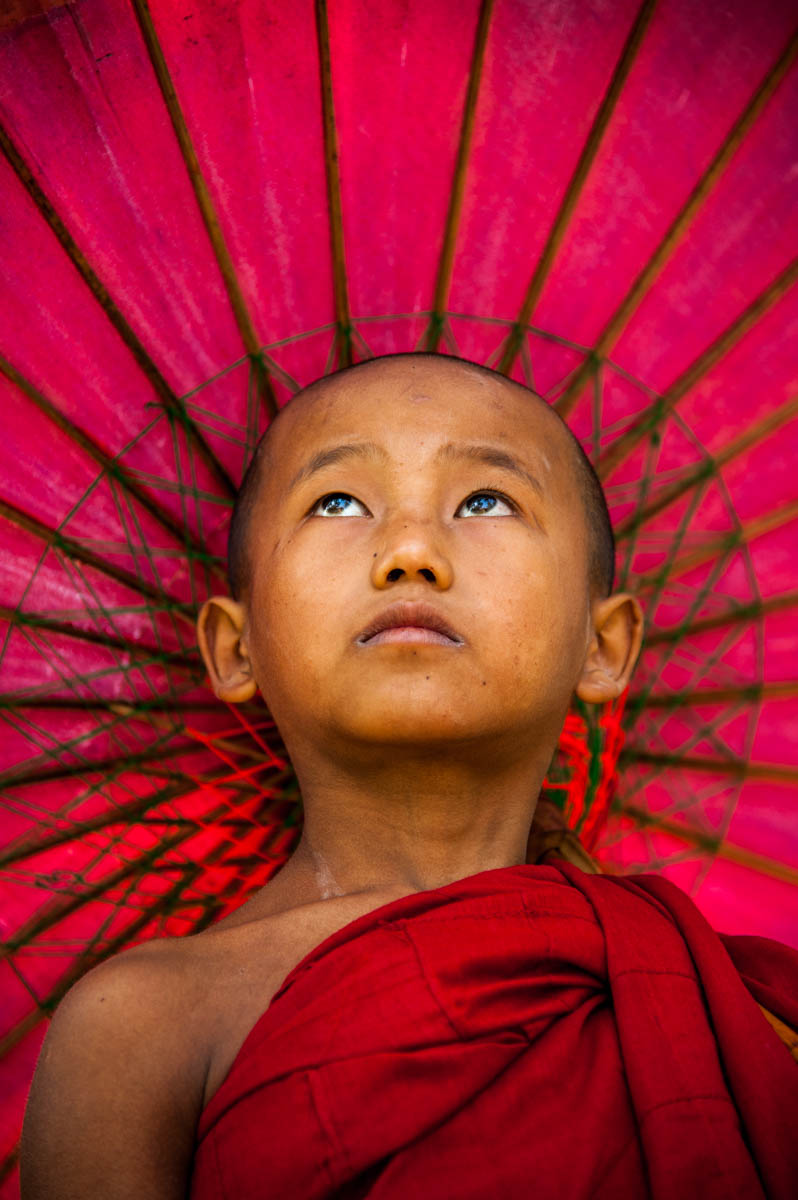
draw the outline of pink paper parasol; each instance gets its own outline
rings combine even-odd
[[[569,419],[603,476],[619,539],[618,585],[638,589],[647,611],[648,641],[625,707],[606,714],[573,713],[550,787],[607,871],[660,871],[688,891],[716,929],[798,942],[796,579],[798,408],[795,379],[798,38],[787,0],[644,1],[405,0],[393,3],[234,0],[16,0],[0,13],[0,237],[0,381],[6,425],[0,443],[0,532],[6,552],[0,611],[2,996],[1,1196],[16,1195],[15,1150],[25,1096],[48,1015],[74,980],[99,959],[149,936],[190,932],[236,906],[283,862],[300,826],[298,795],[278,737],[261,705],[227,710],[207,691],[192,637],[196,605],[223,582],[226,521],[246,459],[276,408],[317,375],[368,355],[425,348],[481,360],[531,385]]]

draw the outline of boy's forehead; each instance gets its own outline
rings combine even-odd
[[[548,468],[563,454],[564,435],[559,420],[544,401],[510,380],[443,358],[439,361],[376,360],[354,370],[320,380],[294,398],[280,416],[269,444],[270,477],[294,471],[311,455],[337,440],[373,439],[389,447],[392,441],[406,444],[421,437],[456,437],[468,441],[489,440],[511,446],[515,452],[529,451]]]

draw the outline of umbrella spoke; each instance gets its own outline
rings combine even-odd
[[[123,803],[111,802],[113,807],[94,816],[75,821],[67,821],[68,812],[46,813],[40,818],[39,826],[49,819],[53,827],[43,831],[39,827],[34,836],[23,836],[9,846],[0,856],[0,866],[4,869],[40,855],[69,842],[106,829],[121,822],[126,825],[143,818],[154,808],[179,799],[198,789],[197,777],[171,772],[172,777],[179,780],[144,796],[136,796],[131,800]],[[202,777],[200,785],[213,789],[230,788],[234,795],[249,793],[256,794],[261,790],[260,785],[248,780],[230,780],[228,769]],[[86,797],[85,793],[79,796],[72,807],[82,804]],[[185,823],[186,817],[180,819],[180,823]]]
[[[52,1012],[71,986],[91,967],[111,957],[134,942],[138,935],[150,925],[154,918],[164,914],[173,915],[184,895],[202,873],[202,867],[192,861],[163,863],[164,870],[178,872],[178,879],[163,893],[154,900],[118,934],[99,950],[96,936],[73,961],[65,974],[49,992],[45,999],[38,1002],[38,1008],[19,1021],[0,1042],[0,1054],[5,1054]],[[85,892],[75,899],[76,906],[82,906],[90,899],[106,899],[111,887],[150,866],[156,868],[159,860],[186,840],[186,834],[182,831],[166,840],[135,862],[120,869],[113,881],[105,880],[97,885],[92,896],[88,897]],[[203,919],[191,921],[195,930],[209,925],[224,903],[224,895],[206,895],[196,893],[185,900],[186,907],[193,909],[201,907],[205,910]],[[261,852],[264,858],[271,857],[270,849],[283,831],[278,829],[277,833],[267,837]],[[205,819],[208,824],[214,824],[225,815],[226,808],[222,806],[208,813]],[[273,859],[275,865],[285,857],[279,851]],[[61,911],[56,920],[63,920],[68,913]],[[74,911],[73,902],[69,902],[70,911]],[[194,836],[193,828],[187,836]]]
[[[29,1014],[11,1030],[0,1043],[0,1052],[6,1052],[31,1030],[42,1016],[50,1014],[72,985],[85,971],[129,945],[156,918],[177,914],[181,901],[192,910],[203,907],[204,918],[191,920],[194,931],[208,925],[224,904],[224,893],[210,895],[199,893],[186,897],[186,893],[202,873],[202,868],[189,858],[185,861],[167,859],[167,855],[196,834],[203,826],[203,822],[183,822],[180,830],[154,848],[95,884],[84,885],[80,893],[63,902],[48,905],[47,913],[38,913],[4,949],[3,956],[11,956],[21,948],[28,947],[54,926],[92,901],[110,901],[115,909],[100,925],[97,932],[44,1000],[34,999],[38,1011]],[[178,872],[178,879],[158,898],[145,900],[145,909],[100,950],[101,936],[124,906],[130,907],[129,897],[136,896],[135,886],[148,871]],[[276,828],[264,830],[266,837],[259,851],[260,860],[271,860],[275,866],[285,855],[271,850],[284,832],[277,823]],[[219,806],[204,815],[204,827],[218,827],[229,811],[229,804]],[[116,901],[111,900],[113,889],[128,881],[127,893]],[[226,858],[228,867],[235,867],[235,861]]]
[[[639,807],[621,802],[617,805],[617,811],[638,821],[643,828],[652,828],[666,833],[718,858],[733,862],[794,886],[798,885],[798,870],[780,862],[728,842],[721,837],[694,828]]]
[[[765,682],[684,690],[668,694],[649,692],[639,707],[654,708],[678,708],[684,706],[733,702],[754,703],[765,700],[775,700],[792,699],[798,697],[798,681],[791,680],[782,682],[770,683]]]
[[[643,0],[596,115],[550,231],[545,245],[529,284],[517,319],[507,340],[498,369],[505,374],[510,373],[517,357],[524,334],[524,328],[530,321],[578,203],[583,189],[617,105],[656,8],[657,0]]]
[[[81,672],[75,670],[73,659],[51,643],[40,648],[24,627],[20,632],[30,646],[37,651],[58,676],[66,689],[73,693],[73,699],[54,696],[52,680],[5,692],[0,698],[0,708],[29,707],[37,702],[42,706],[49,706],[51,702],[79,708],[92,700],[119,710],[128,706],[131,700],[147,700],[147,694],[141,695],[137,690],[143,682],[161,705],[167,707],[187,692],[194,692],[203,681],[204,673],[197,663],[191,675],[175,684],[165,671],[167,681],[165,694],[160,676],[156,682],[146,673],[145,667],[150,666],[164,668],[160,658],[150,662],[140,660],[131,664],[124,663],[114,655],[114,665]],[[134,695],[126,697],[118,691],[109,697],[95,685],[101,680],[110,678],[116,686],[121,674]],[[220,710],[218,702],[207,701],[209,709]]]
[[[697,489],[690,497],[687,508],[676,530],[668,532],[666,536],[667,551],[663,562],[658,569],[655,582],[657,586],[650,598],[652,610],[660,603],[663,588],[670,582],[670,571],[684,541],[692,529],[695,513],[701,501],[703,493]],[[641,590],[640,576],[635,577],[632,586],[629,582],[632,571],[632,555],[630,551],[626,556],[620,576],[620,582],[623,587],[634,586],[635,590]],[[719,560],[715,565],[712,581],[705,584],[702,594],[706,594],[722,571],[723,560]],[[695,603],[700,603],[700,597]]]
[[[783,764],[727,759],[716,759],[705,756],[687,755],[678,753],[649,751],[627,743],[620,755],[621,765],[629,763],[641,763],[650,765],[712,773],[744,780],[752,779],[778,783],[798,784],[798,768]]]
[[[110,491],[127,544],[135,563],[142,556],[147,561],[153,578],[160,579],[155,556],[163,557],[164,553],[161,549],[153,553],[134,507],[127,503],[124,507],[116,486],[112,483]],[[198,605],[196,572],[189,569],[187,576],[191,592],[191,604],[195,609]],[[202,564],[205,573],[204,586],[206,592],[212,590],[213,586],[209,568],[214,561],[207,554]],[[197,502],[195,514],[199,533],[203,535],[201,507]],[[194,463],[192,458],[192,485],[191,490],[196,496],[196,478],[193,471]],[[134,524],[138,536],[134,540],[129,524],[129,520]],[[225,573],[219,570],[218,578],[226,585]],[[185,490],[180,495],[185,507]],[[185,559],[186,555],[180,554],[181,559]],[[124,511],[127,507],[127,517]]]
[[[196,472],[196,461],[192,455],[189,459],[189,466],[191,477],[190,491],[195,501],[195,517],[200,535],[204,536],[204,526],[202,509],[198,496],[198,482]],[[197,595],[195,573],[189,572],[189,581],[191,589],[192,603],[195,607],[199,607],[200,601]],[[211,582],[206,571],[205,587],[206,593],[213,590]],[[172,422],[172,433],[175,440],[177,432]],[[184,503],[186,493],[182,492]],[[253,377],[250,371],[250,382]]]
[[[659,447],[654,438],[650,439],[645,454],[645,459],[638,490],[639,502],[644,503],[652,488],[654,479],[657,473],[657,464],[659,453]],[[627,580],[637,547],[637,543],[639,530],[636,528],[627,550],[619,575],[618,587],[622,589],[627,585]],[[600,412],[601,400],[598,373],[594,383],[594,391],[598,394],[594,404],[597,411]],[[684,523],[679,532],[683,537],[687,527]],[[600,451],[597,446],[593,461],[598,458]],[[692,508],[700,501],[701,496],[699,492]],[[594,426],[598,430],[601,426]],[[616,533],[616,547],[618,542]]]
[[[320,79],[323,123],[325,165],[332,260],[336,327],[333,354],[337,350],[339,367],[345,367],[352,363],[351,335],[352,323],[347,279],[339,164],[340,158],[334,107],[329,27],[326,0],[315,0],[315,13],[320,69]]]
[[[749,743],[756,724],[758,709],[752,706],[745,708],[742,704],[730,710],[723,708],[709,720],[700,717],[689,709],[683,716],[687,718],[692,717],[696,723],[693,727],[691,736],[681,744],[679,751],[682,756],[687,755],[702,743],[707,745],[717,754],[719,759],[725,762],[745,760],[750,749]],[[635,728],[637,733],[650,739],[649,744],[656,747],[657,742],[667,745],[665,734],[672,713],[666,711],[664,715],[645,712],[648,720],[640,720]],[[746,745],[740,750],[733,748],[723,741],[720,732],[721,727],[726,725],[740,709],[745,712],[747,719]],[[695,799],[691,794],[689,801],[691,807]]]
[[[668,702],[672,697],[675,704],[692,693],[687,682],[680,681],[678,688],[664,693],[654,693],[654,687],[662,678],[663,671],[669,668],[678,667],[692,674],[693,693],[698,694],[703,690],[696,684],[714,678],[714,668],[723,665],[723,660],[728,651],[739,639],[739,633],[733,629],[727,632],[709,656],[686,653],[691,647],[679,647],[665,655],[660,655],[655,668],[647,673],[646,682],[630,697],[627,713],[630,726],[634,724],[635,719],[651,708],[662,706],[670,707]],[[749,684],[735,685],[738,690],[757,689],[757,695],[750,697],[752,703],[757,703],[763,683],[753,681]],[[731,677],[738,679],[740,674],[734,670]],[[659,703],[654,699],[659,696]]]
[[[94,761],[88,751],[94,739],[103,737],[115,747],[116,757],[111,761],[118,764],[118,770],[125,770],[125,764],[135,752],[145,752],[156,747],[163,749],[165,741],[183,731],[166,722],[166,728],[157,725],[157,716],[150,716],[150,726],[157,740],[146,739],[128,723],[128,719],[122,714],[116,712],[102,728],[96,728],[88,735],[84,729],[79,729],[75,736],[66,740],[35,722],[25,709],[20,707],[2,712],[2,719],[24,737],[26,741],[42,752],[36,759],[23,759],[22,766],[33,764],[36,769],[43,767],[45,763],[75,765],[68,756],[81,752],[84,769]],[[133,745],[127,744],[122,735],[131,739]],[[9,771],[19,769],[19,763]]]
[[[39,1008],[33,1010],[13,1027],[0,1041],[0,1056],[5,1055],[45,1018],[53,1013],[58,1004],[67,992],[89,968],[96,965],[130,945],[138,933],[152,921],[152,911],[145,910],[98,953],[90,946],[72,962],[64,975],[41,1002]],[[193,882],[202,869],[197,864],[186,864],[182,871],[182,876],[162,898],[162,903],[170,903],[186,888],[186,880]],[[169,847],[165,845],[156,852],[160,854]]]
[[[123,341],[130,351],[167,411],[174,415],[183,426],[224,493],[231,497],[235,492],[235,487],[227,472],[186,412],[179,399],[151,358],[105,286],[93,269],[41,187],[2,123],[0,123],[0,148],[33,202]]]
[[[791,36],[782,52],[732,126],[712,161],[697,183],[656,249],[599,335],[593,353],[595,363],[609,356],[631,318],[658,277],[723,174],[737,150],[776,89],[792,65],[798,53],[798,33]],[[561,416],[566,417],[572,410],[593,366],[592,361],[586,361],[556,405]]]
[[[789,501],[771,512],[745,522],[737,529],[708,538],[704,544],[678,557],[674,556],[666,568],[659,567],[639,575],[636,581],[638,588],[642,590],[657,586],[664,580],[666,571],[669,581],[676,579],[694,569],[720,556],[726,557],[735,550],[746,545],[751,541],[781,528],[798,518],[798,501]]]
[[[37,939],[76,912],[99,899],[105,900],[113,890],[133,878],[135,885],[136,878],[146,873],[157,859],[184,839],[185,835],[174,835],[171,839],[91,884],[82,884],[81,889],[70,895],[62,893],[54,895],[47,904],[19,929],[0,949],[0,959],[12,958],[20,949],[32,946]],[[98,927],[95,941],[101,939],[102,927]],[[103,852],[114,847],[109,845]],[[89,872],[84,869],[83,876]]]
[[[152,67],[177,140],[195,196],[217,263],[244,346],[250,358],[260,398],[270,417],[274,417],[279,409],[264,359],[260,352],[261,340],[257,334],[252,316],[247,306],[223,232],[193,144],[165,57],[156,32],[147,0],[133,0],[133,7]]]
[[[181,600],[135,576],[125,569],[107,561],[80,542],[64,534],[4,500],[0,500],[0,515],[54,548],[62,551],[69,557],[94,568],[117,582],[159,604],[172,609],[179,616],[191,622],[188,611],[190,606]]]
[[[743,337],[788,290],[798,279],[798,258],[791,261],[772,281],[683,372],[658,399],[609,448],[599,460],[598,470],[602,479],[609,477],[630,455],[641,439],[658,428],[667,414]]]
[[[177,713],[182,714],[200,712],[219,712],[219,702],[212,699],[182,702],[159,696],[149,700],[139,699],[132,701],[116,698],[112,699],[99,696],[88,698],[77,696],[70,698],[45,695],[32,696],[18,692],[0,694],[0,710],[28,709],[58,711],[84,710],[89,711],[109,711],[124,717],[135,717],[153,712]],[[107,726],[100,726],[97,732],[106,732]],[[82,677],[77,682],[84,682],[89,677]]]
[[[763,600],[758,599],[746,604],[733,603],[733,607],[716,614],[709,615],[695,620],[689,619],[670,628],[657,628],[646,634],[646,646],[653,646],[667,644],[727,626],[740,626],[773,613],[798,608],[798,591],[791,591],[773,596]]]
[[[626,539],[639,527],[660,513],[691,489],[709,481],[721,469],[743,453],[759,444],[798,414],[798,397],[793,397],[771,413],[767,414],[742,434],[678,479],[669,487],[664,488],[649,504],[641,504],[637,512],[615,527],[616,539],[620,541]],[[645,499],[641,494],[641,501]]]
[[[38,912],[5,943],[0,952],[0,957],[10,956],[20,948],[28,946],[70,915],[93,900],[106,898],[113,889],[132,876],[141,876],[151,869],[156,869],[159,860],[207,828],[219,829],[227,827],[238,805],[248,804],[259,789],[242,784],[236,789],[234,797],[215,808],[190,819],[186,817],[172,818],[165,814],[144,816],[160,804],[180,799],[186,792],[173,788],[146,798],[147,810],[129,805],[107,815],[103,824],[96,820],[80,825],[80,836],[104,830],[110,825],[122,824],[126,827],[119,835],[97,849],[97,856],[74,878],[79,882],[93,872],[104,857],[119,849],[131,820],[141,817],[143,823],[172,827],[177,831],[149,851],[141,852],[139,848],[124,847],[138,856],[94,884],[81,883],[81,889],[65,901],[63,891]],[[58,844],[54,839],[24,856],[31,857]],[[164,865],[167,870],[183,869],[183,863],[170,858]],[[250,818],[245,824],[251,829],[266,832],[268,828]],[[289,776],[283,771],[272,783],[278,783]],[[184,865],[194,868],[196,864],[188,857]],[[273,839],[267,836],[266,845]]]
[[[718,741],[717,732],[720,726],[726,722],[729,715],[727,711],[723,710],[710,719],[701,718],[690,739],[679,747],[682,754],[692,749],[702,741],[710,741],[721,756],[728,757],[730,752],[739,758],[737,753]],[[665,727],[668,725],[670,713],[666,713],[664,717],[659,714],[655,715],[656,705],[649,710],[648,698],[654,683],[660,679],[663,666],[680,665],[678,657],[674,655],[660,662],[658,671],[653,673],[648,688],[644,689],[640,696],[642,711],[646,718],[645,722],[641,721],[636,727],[645,732],[655,731],[661,738]],[[727,635],[705,662],[699,659],[692,663],[694,677],[706,679],[711,676],[713,668],[718,665],[733,640],[733,636]],[[748,716],[755,721],[757,712],[752,705]],[[681,687],[672,694],[679,696],[683,690]],[[632,710],[636,707],[633,699]],[[692,715],[689,709],[687,715]]]
[[[423,341],[425,350],[436,351],[442,337],[449,294],[458,232],[465,190],[466,177],[488,35],[495,0],[481,0],[480,9],[462,117],[459,141],[435,284],[433,309]]]
[[[84,630],[70,622],[41,614],[14,609],[0,605],[0,620],[6,620],[13,626],[61,635],[118,650],[142,659],[138,666],[149,666],[147,659],[192,671],[200,670],[199,659],[185,651],[164,651],[146,643],[95,630]]]
[[[122,485],[177,541],[182,552],[208,561],[207,551],[202,543],[196,541],[188,528],[177,524],[172,516],[157,500],[154,496],[143,488],[135,474],[115,457],[111,457],[91,436],[88,432],[74,422],[51,402],[4,357],[0,354],[0,372],[15,386],[26,395],[49,420],[98,464],[105,475]],[[212,568],[220,573],[218,565],[212,562]]]
[[[0,789],[33,786],[56,780],[70,779],[87,775],[106,774],[112,771],[120,772],[137,768],[146,763],[151,774],[166,778],[175,777],[182,778],[183,774],[158,761],[164,754],[164,745],[156,745],[145,751],[121,757],[117,755],[94,761],[90,760],[64,765],[52,766],[52,755],[43,755],[38,758],[26,761],[25,768],[13,767],[0,772]],[[188,739],[184,741],[168,743],[171,759],[180,754],[204,752],[204,748]]]
[[[87,612],[96,619],[96,614],[100,615],[112,629],[116,629],[119,609],[106,606],[89,580],[78,564],[66,558],[62,558],[62,562],[66,572],[71,575],[75,594],[87,593],[91,597],[92,607],[87,606]],[[149,619],[151,628],[159,644],[159,648],[156,652],[161,659],[170,652],[163,647],[163,633],[160,622],[156,620],[159,610],[147,604],[144,610]],[[196,647],[192,637],[189,648],[183,643],[181,627],[168,609],[162,614],[168,619],[171,630],[184,653],[188,648],[195,651]],[[194,631],[194,622],[190,621],[189,628],[192,635]],[[121,670],[125,666],[117,659]]]

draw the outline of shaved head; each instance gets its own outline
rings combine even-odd
[[[423,352],[409,354],[394,354],[367,360],[320,379],[300,391],[272,422],[260,440],[242,481],[233,510],[228,536],[228,574],[231,593],[236,600],[247,593],[250,574],[249,529],[251,518],[264,481],[270,457],[280,430],[288,419],[307,404],[321,398],[326,391],[358,372],[372,372],[382,364],[403,361],[410,367],[417,363],[433,363],[455,373],[476,373],[492,383],[498,382],[523,394],[531,404],[543,406],[557,424],[570,449],[570,457],[587,524],[589,554],[588,571],[591,588],[596,595],[607,597],[612,591],[615,569],[615,545],[611,522],[602,486],[582,446],[563,420],[543,399],[526,387],[480,364],[454,356]]]

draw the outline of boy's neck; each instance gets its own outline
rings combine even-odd
[[[290,860],[268,888],[280,894],[280,907],[359,893],[404,894],[432,889],[486,870],[525,863],[527,841],[539,790],[549,760],[532,764],[527,756],[522,763],[484,766],[453,759],[445,763],[436,758],[385,766],[365,772],[319,763],[301,773],[305,818],[302,840]]]

